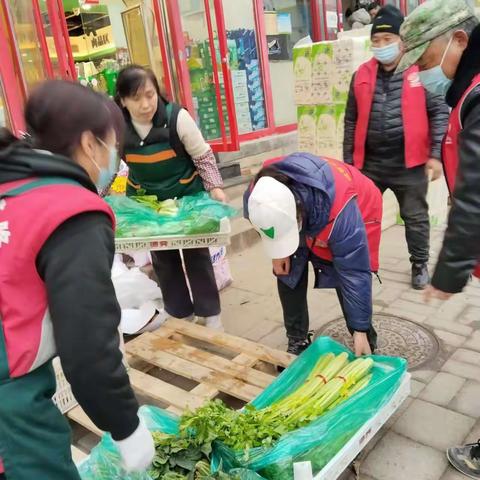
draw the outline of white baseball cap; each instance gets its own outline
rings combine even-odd
[[[259,179],[250,195],[248,202],[248,208],[249,218],[255,229],[260,233],[264,247],[268,256],[273,259],[280,259],[289,257],[297,250],[300,242],[299,229],[297,219],[297,208],[294,195],[288,187],[271,177],[266,176]]]

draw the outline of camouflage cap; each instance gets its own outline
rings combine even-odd
[[[400,34],[404,43],[405,53],[397,69],[397,72],[402,72],[417,62],[427,49],[431,41],[451,30],[465,21],[475,16],[475,13],[465,0],[429,0],[411,12],[401,27]]]

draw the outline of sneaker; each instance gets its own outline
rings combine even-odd
[[[205,318],[201,320],[204,320],[204,325],[208,328],[214,329],[218,331],[224,331],[224,328],[221,319],[220,315],[216,315],[216,316],[205,317]]]
[[[412,263],[412,285],[413,289],[418,290],[424,290],[428,285],[430,281],[430,277],[429,275],[427,263]]]
[[[447,451],[447,457],[452,466],[464,475],[473,479],[480,479],[480,439],[477,443],[456,447],[449,448]]]
[[[288,341],[287,353],[289,353],[298,356],[310,346],[312,342],[313,332],[308,332],[307,338],[303,339],[293,338],[289,338]],[[285,370],[285,367],[277,366],[277,372],[281,372]]]
[[[289,353],[298,356],[311,345],[312,341],[311,340],[312,335],[309,331],[309,333],[306,339],[299,339],[289,338],[288,342],[287,353]]]

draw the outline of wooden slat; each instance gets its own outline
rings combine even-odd
[[[99,436],[103,436],[103,432],[99,429],[96,426],[89,418],[79,405],[68,412],[67,416],[71,419],[93,433]]]
[[[75,464],[76,463],[77,464],[86,458],[87,456],[85,453],[76,447],[75,446],[71,446],[72,458]]]
[[[218,389],[212,385],[201,383],[191,390],[191,393],[200,398],[205,402],[214,398],[220,393]]]
[[[174,406],[180,409],[193,409],[198,407],[203,403],[201,398],[197,397],[191,393],[171,384],[135,369],[130,369],[129,373],[131,384],[136,392],[168,405]]]
[[[249,401],[260,393],[262,389],[207,367],[180,358],[167,352],[160,351],[152,348],[151,343],[147,341],[148,335],[143,335],[142,341],[137,340],[129,343],[128,349],[130,353],[151,363],[158,367],[182,376],[200,383],[208,383],[222,392],[226,393],[242,400]]]
[[[251,368],[250,365],[243,365],[237,362],[232,361],[204,350],[181,343],[171,339],[159,337],[154,333],[150,336],[139,340],[139,344],[146,341],[150,342],[153,349],[157,350],[165,351],[178,357],[207,367],[233,377],[238,378],[248,383],[265,389],[274,379],[274,377],[265,373]]]
[[[296,357],[286,352],[282,352],[278,350],[235,336],[209,329],[193,323],[175,319],[170,319],[165,322],[165,326],[187,336],[229,349],[238,353],[247,353],[259,359],[272,364],[287,367]]]

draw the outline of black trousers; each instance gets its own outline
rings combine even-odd
[[[303,340],[307,338],[309,331],[309,317],[307,297],[308,287],[308,279],[309,269],[307,265],[298,285],[293,289],[284,284],[280,279],[277,280],[278,284],[278,292],[282,306],[287,337],[294,340]],[[336,289],[337,294],[339,301],[349,332],[353,335],[354,331],[348,325],[348,316],[344,308],[343,296],[340,289]],[[372,352],[376,349],[377,343],[377,334],[373,326],[367,334]]]
[[[393,185],[376,181],[375,182],[382,194],[388,189],[392,190],[395,195],[400,206],[400,215],[405,224],[405,232],[411,263],[427,263],[429,259],[430,241],[430,225],[428,205],[427,200],[428,182],[426,181],[419,184],[409,185]]]
[[[200,317],[206,317],[218,315],[221,311],[220,299],[210,255],[208,248],[183,250],[183,256],[187,278],[183,269],[181,255],[179,250],[151,251],[153,267],[156,274],[163,297],[165,309],[168,314],[176,318],[185,318],[194,314]],[[188,285],[190,286],[191,294],[189,290]]]

